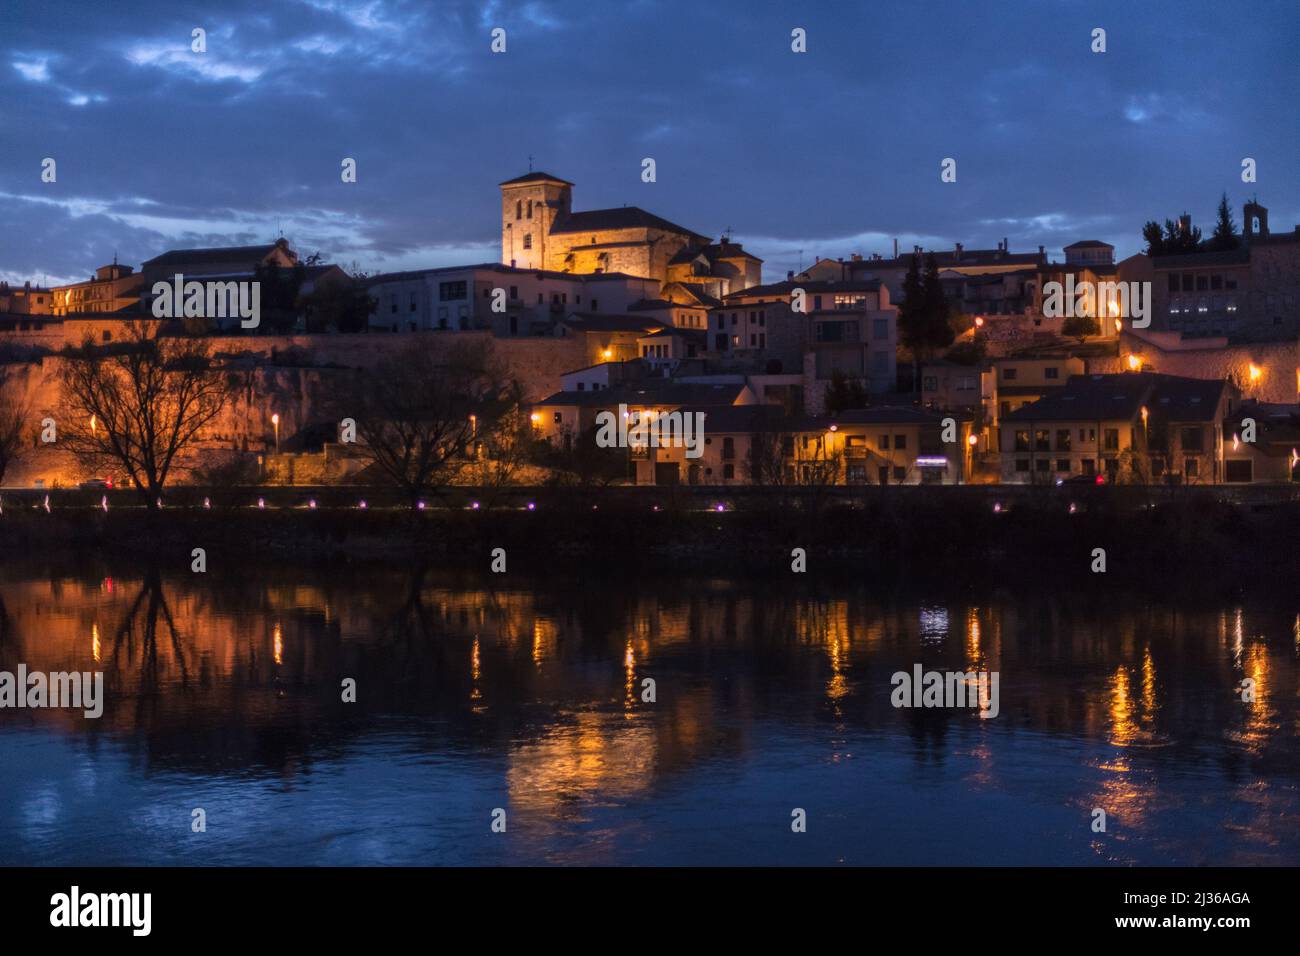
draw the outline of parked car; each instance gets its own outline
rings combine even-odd
[[[1102,485],[1106,483],[1105,474],[1098,473],[1093,475],[1080,474],[1061,479],[1056,482],[1057,486],[1095,485]]]
[[[112,490],[114,486],[111,478],[103,479],[91,479],[81,482],[79,486],[80,490]]]

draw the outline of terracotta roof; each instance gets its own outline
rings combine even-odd
[[[554,182],[562,185],[573,186],[574,184],[560,178],[544,172],[539,171],[529,173],[512,179],[506,180],[498,185],[503,186],[520,185],[537,182]]]
[[[1134,420],[1145,406],[1151,415],[1173,422],[1200,422],[1212,420],[1227,381],[1220,379],[1195,379],[1151,373],[1118,373],[1072,376],[1064,386],[1054,390],[1038,401],[1002,416],[1004,422],[1100,421]]]
[[[635,206],[627,206],[618,208],[573,212],[557,220],[550,230],[552,234],[579,233],[621,229],[652,228],[705,239],[705,237]]]

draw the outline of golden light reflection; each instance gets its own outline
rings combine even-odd
[[[482,699],[482,693],[479,684],[481,677],[481,666],[480,643],[479,637],[475,635],[472,646],[471,657],[471,678],[472,682],[471,699],[476,701]]]
[[[636,698],[635,689],[636,680],[635,675],[636,659],[632,641],[628,639],[625,646],[624,666],[625,670],[625,711],[630,712],[634,706]],[[632,716],[629,712],[627,716]]]
[[[551,656],[554,652],[557,630],[555,622],[548,618],[539,616],[534,618],[532,630],[532,659],[535,667],[540,669],[544,660]]]
[[[97,663],[101,661],[101,640],[97,623],[92,623],[92,652],[93,660]]]
[[[274,663],[277,665],[283,665],[283,639],[280,625],[278,623],[274,626],[273,643],[273,649]]]
[[[974,669],[982,661],[981,634],[978,608],[969,608],[967,615],[967,643],[966,647],[968,663],[968,669]]]

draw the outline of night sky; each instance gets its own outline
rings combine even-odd
[[[0,17],[0,279],[77,281],[114,257],[135,265],[167,248],[272,241],[282,230],[300,252],[376,272],[498,259],[500,182],[534,167],[573,181],[575,210],[634,204],[709,236],[731,227],[736,240],[764,259],[767,280],[816,257],[890,252],[893,245],[992,247],[1005,235],[1016,252],[1093,237],[1113,242],[1120,257],[1139,251],[1142,222],[1188,211],[1208,235],[1219,193],[1227,191],[1239,223],[1242,200],[1257,192],[1275,231],[1300,223],[1300,4],[1204,2],[790,3],[744,2],[419,2],[399,0],[265,0],[84,3],[3,0]],[[1241,159],[1258,161],[1258,184],[1240,182]],[[358,160],[358,183],[339,181],[344,156]],[[940,161],[958,159],[957,183],[940,183]],[[194,27],[207,30],[207,54],[189,52]],[[794,27],[807,29],[807,54],[790,52]],[[58,182],[40,182],[41,160],[58,161]],[[1107,29],[1107,53],[1091,53],[1091,30]],[[494,27],[507,30],[507,53],[489,51]],[[640,181],[644,157],[656,159],[657,183]]]

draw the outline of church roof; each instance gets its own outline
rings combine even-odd
[[[537,182],[554,182],[562,185],[573,186],[574,184],[560,178],[544,172],[539,171],[529,173],[503,182],[498,185],[503,186],[520,185]]]
[[[763,261],[745,251],[741,244],[728,241],[717,242],[700,247],[685,246],[670,260],[670,264],[682,264],[692,262],[697,258],[703,257],[711,263],[718,259],[739,258],[748,258],[759,262]]]
[[[634,206],[627,206],[618,208],[573,212],[557,220],[550,230],[552,234],[595,232],[607,230],[642,228],[653,228],[704,239],[701,235]]]
[[[190,264],[235,261],[246,261],[253,263],[262,261],[278,248],[282,248],[289,252],[287,243],[280,241],[271,243],[251,246],[180,249],[170,250],[142,263],[142,271],[147,268],[156,268],[177,263]]]

